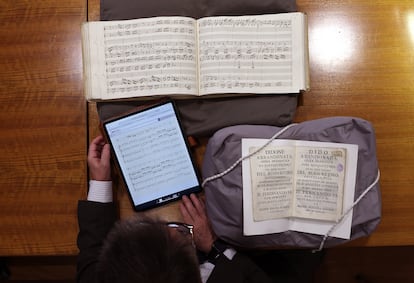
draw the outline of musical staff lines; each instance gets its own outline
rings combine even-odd
[[[249,17],[218,17],[199,20],[199,43],[200,65],[200,90],[203,94],[214,93],[219,89],[224,88],[228,91],[241,92],[248,90],[252,92],[265,92],[280,86],[288,87],[292,85],[292,20],[261,19]]]
[[[140,98],[161,95],[187,97],[191,95],[201,96],[211,94],[236,93],[291,93],[308,88],[308,56],[306,38],[306,17],[301,13],[287,13],[283,14],[229,17],[209,17],[198,19],[183,17],[163,17],[85,24],[82,29],[85,40],[85,58],[90,57],[85,69],[86,95],[91,98],[102,99]]]
[[[159,187],[177,178],[185,178],[193,173],[188,164],[189,160],[183,147],[183,143],[180,139],[181,135],[180,131],[175,122],[170,119],[160,119],[157,123],[131,131],[127,134],[117,137],[117,149],[119,158],[122,158],[124,173],[130,182],[129,187],[135,191],[142,193],[147,190],[154,190],[154,187]]]
[[[127,93],[145,92],[145,95],[152,94],[182,93],[187,94],[193,94],[198,91],[196,73],[196,59],[195,20],[179,17],[171,17],[169,18],[148,19],[135,23],[107,23],[104,28],[106,79],[107,83],[106,88],[108,94]]]

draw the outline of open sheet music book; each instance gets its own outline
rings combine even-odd
[[[272,143],[242,163],[243,187],[244,235],[256,235],[283,232],[289,230],[325,235],[332,226],[353,203],[354,197],[358,151],[358,145],[349,144],[291,140],[274,140]],[[331,235],[349,240],[352,222],[352,211],[336,228]],[[242,155],[245,156],[254,151],[267,142],[267,139],[242,139]]]
[[[82,27],[83,60],[86,98],[92,100],[99,100],[166,95],[202,96],[211,94],[274,93],[297,93],[308,88],[308,53],[306,16],[302,13],[279,14],[252,16],[208,17],[197,20],[186,17],[160,17],[118,21],[86,22]]]

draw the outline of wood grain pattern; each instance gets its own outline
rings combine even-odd
[[[0,161],[0,255],[39,255],[76,254],[77,217],[76,212],[77,200],[84,197],[86,190],[86,165],[85,161],[86,145],[86,110],[82,90],[82,73],[80,39],[80,22],[86,20],[86,4],[81,0],[63,1],[0,1],[0,121],[1,133],[0,146],[1,150]]]
[[[87,0],[88,9],[88,13],[87,18],[88,16],[88,21],[99,21],[100,19],[100,0]]]
[[[82,67],[80,43],[80,23],[86,20],[86,11],[88,7],[89,20],[99,20],[99,0],[33,1],[12,1],[0,0],[0,125],[1,129],[0,150],[0,256],[23,255],[73,255],[77,253],[76,242],[77,229],[76,210],[77,200],[86,197],[86,109],[82,91]],[[414,98],[414,8],[412,1],[390,0],[386,1],[354,0],[309,1],[297,0],[299,10],[308,13],[311,80],[311,91],[303,95],[295,120],[302,121],[337,115],[357,116],[371,121],[376,129],[378,157],[382,174],[383,218],[378,230],[368,238],[355,241],[351,245],[365,246],[414,245]],[[176,203],[148,212],[169,219],[180,218]],[[134,214],[124,189],[118,186],[121,217]],[[94,103],[88,105],[90,136],[96,136],[98,122]],[[201,163],[205,142],[197,150],[197,160]]]
[[[311,90],[303,95],[295,118],[296,122],[334,116],[354,116],[369,120],[375,128],[377,137],[377,153],[381,171],[381,184],[383,212],[382,221],[377,230],[369,237],[353,241],[350,246],[380,246],[413,245],[414,241],[414,155],[414,16],[414,7],[411,1],[392,0],[388,1],[354,0],[344,1],[334,0],[328,1],[306,0],[297,0],[298,10],[308,14],[309,30],[310,70]],[[120,203],[121,218],[133,214],[130,203],[123,187],[117,189]],[[150,213],[171,219],[180,218],[176,203],[167,207],[154,210]],[[204,150],[205,142],[197,151],[196,155],[200,163]],[[99,3],[94,5],[95,9],[99,9]]]
[[[298,0],[298,9],[307,13],[309,24],[309,39],[311,86],[311,91],[303,95],[302,102],[297,110],[296,121],[302,121],[331,116],[356,116],[370,121],[376,130],[377,144],[377,155],[381,172],[382,212],[382,220],[377,230],[368,238],[355,241],[350,245],[373,246],[414,245],[414,174],[414,60],[414,7],[412,1],[314,1]]]

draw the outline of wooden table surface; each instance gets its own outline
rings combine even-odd
[[[76,214],[77,200],[86,196],[86,126],[87,122],[86,103],[83,97],[80,23],[86,20],[86,0],[48,1],[13,1],[1,0],[0,5],[0,131],[0,256],[13,255],[50,255],[77,254],[76,237],[78,228]]]
[[[97,117],[94,103],[86,103],[83,97],[82,82],[82,66],[80,42],[80,22],[99,19],[99,0],[34,1],[12,1],[0,0],[0,87],[1,147],[0,164],[0,255],[44,255],[61,254],[72,255],[77,253],[76,242],[77,229],[76,210],[77,200],[86,196],[86,152],[88,140],[98,134]],[[386,1],[358,0],[343,1],[297,0],[298,10],[307,13],[309,24],[309,38],[311,90],[302,96],[295,118],[297,122],[332,116],[357,116],[371,121],[376,129],[378,158],[382,175],[380,180],[383,202],[383,217],[378,229],[369,237],[353,241],[351,245],[370,246],[414,245],[414,5],[413,1]],[[122,218],[134,213],[124,190],[121,186],[117,193]],[[177,203],[147,213],[162,215],[168,219],[178,219]],[[197,150],[197,161],[201,161],[205,146],[200,146]]]
[[[306,1],[298,0],[298,10],[308,13],[311,87],[311,91],[303,96],[302,105],[297,108],[296,122],[331,116],[355,116],[371,121],[376,131],[377,143],[377,156],[381,173],[380,185],[382,196],[382,220],[377,230],[370,237],[354,241],[353,245],[371,246],[398,245],[414,245],[414,1],[370,1],[366,0],[344,1]]]

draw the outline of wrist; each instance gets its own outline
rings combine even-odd
[[[112,181],[111,174],[101,174],[91,173],[90,180],[100,181],[105,182]]]

